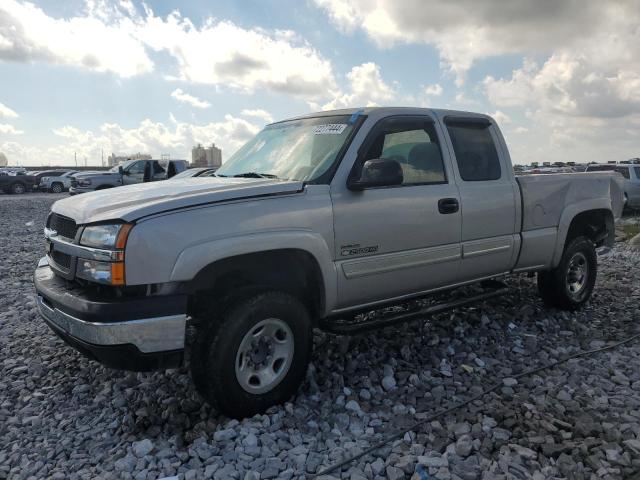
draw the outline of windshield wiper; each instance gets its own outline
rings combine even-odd
[[[233,175],[233,177],[242,178],[278,178],[276,175],[264,173],[250,172],[243,172],[245,173],[241,173]]]

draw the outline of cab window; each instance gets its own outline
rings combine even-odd
[[[440,147],[433,123],[429,120],[416,119],[390,118],[381,122],[376,128],[375,136],[366,153],[361,160],[360,166],[367,160],[382,158],[398,161],[402,168],[404,181],[402,185],[415,185],[447,182]]]
[[[457,123],[446,125],[451,139],[460,175],[463,181],[483,181],[496,180],[501,177],[501,168],[498,153],[489,129],[490,124],[478,123]]]

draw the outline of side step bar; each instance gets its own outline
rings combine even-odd
[[[452,300],[433,304],[420,308],[412,310],[386,314],[367,318],[369,314],[365,314],[363,320],[344,320],[337,318],[332,318],[324,319],[321,324],[321,328],[325,331],[336,334],[353,334],[386,327],[400,323],[418,320],[427,316],[492,298],[503,295],[509,292],[509,287],[502,282],[491,280],[482,283],[486,290],[481,293]]]

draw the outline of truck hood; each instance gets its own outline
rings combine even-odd
[[[143,217],[176,209],[268,195],[290,194],[302,191],[303,183],[299,181],[268,179],[226,178],[216,177],[169,180],[125,186],[82,194],[60,200],[53,205],[52,212],[72,218],[79,224],[83,224],[118,219],[129,222]]]

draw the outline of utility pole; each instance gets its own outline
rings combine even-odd
[[[77,154],[78,153],[74,152],[74,159],[76,168],[78,166],[77,159]]]

